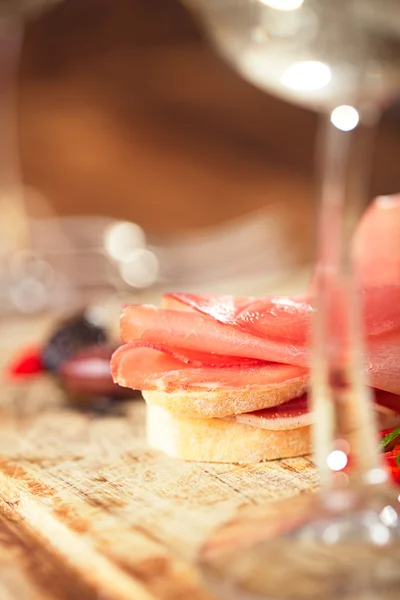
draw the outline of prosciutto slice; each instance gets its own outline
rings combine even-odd
[[[301,397],[290,401],[273,408],[265,409],[253,412],[237,415],[231,419],[237,422],[252,426],[270,430],[287,430],[297,428],[313,424],[314,416],[309,410],[307,395]]]
[[[214,358],[201,357],[207,361],[199,366],[199,355],[191,362],[177,354],[173,354],[170,349],[162,345],[151,347],[146,344],[137,343],[121,346],[114,354],[111,364],[111,369],[114,381],[118,381],[120,385],[140,390],[155,390],[169,392],[175,392],[180,390],[199,391],[209,391],[215,389],[231,389],[238,388],[246,390],[261,390],[301,380],[306,381],[308,374],[307,370],[295,366],[255,361],[253,364],[232,364],[230,357],[226,357],[227,364],[223,365],[223,357],[219,357],[220,365],[207,364]]]
[[[353,245],[354,258],[357,265],[359,278],[363,286],[382,286],[400,282],[400,194],[387,197],[381,197],[371,204],[364,214],[354,236]]]
[[[148,348],[168,355],[174,359],[194,367],[239,367],[246,367],[264,365],[265,361],[245,357],[227,356],[197,351],[193,351],[186,349],[175,348],[167,344],[157,343],[158,344],[140,341],[125,345],[125,349],[144,348]]]
[[[314,413],[310,411],[309,401],[307,394],[275,407],[238,415],[229,419],[241,423],[270,430],[287,430],[310,425],[314,422],[315,418]],[[399,421],[399,399],[396,395],[376,390],[375,393],[375,402],[376,412],[384,418],[391,419],[397,424]]]
[[[211,316],[219,322],[235,324],[237,315],[257,299],[253,297],[237,297],[229,295],[203,295],[176,293],[169,293],[164,295],[160,308],[190,311],[196,311]]]
[[[167,307],[183,308],[185,310],[194,310],[214,318],[219,322],[232,325],[248,333],[266,339],[270,338],[281,341],[306,345],[310,331],[312,307],[308,298],[299,296],[295,298],[283,297],[276,297],[260,299],[250,298],[236,298],[232,296],[212,296],[189,294],[166,294],[162,306]]]
[[[218,321],[233,326],[254,336],[304,346],[308,341],[311,329],[311,322],[313,310],[310,297],[274,297],[255,300],[253,298],[241,299],[237,302],[235,298],[230,296],[212,296],[188,294],[166,294],[163,305],[169,306],[172,298],[174,307],[183,306],[186,310],[191,309],[212,317]],[[381,286],[371,286],[361,291],[361,302],[364,308],[364,320],[367,336],[382,335],[400,328],[400,283]]]
[[[153,306],[129,306],[124,309],[121,316],[120,327],[122,342],[129,343],[138,341],[180,348],[181,353],[192,351],[229,356],[244,357],[266,361],[279,362],[301,366],[306,366],[308,352],[306,344],[289,344],[283,340],[271,338],[265,338],[251,334],[234,325],[228,325],[220,322],[210,316],[196,312],[190,312],[167,309],[158,309]]]

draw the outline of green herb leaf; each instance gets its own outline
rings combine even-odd
[[[398,455],[397,453],[396,460],[396,466],[400,468],[400,452]]]
[[[381,441],[379,447],[381,451],[387,452],[391,450],[398,444],[400,444],[400,427],[398,427],[391,432],[386,435]]]

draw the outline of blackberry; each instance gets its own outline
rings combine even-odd
[[[58,326],[50,337],[42,351],[41,359],[44,366],[47,370],[53,373],[57,372],[60,367],[63,363],[77,352],[90,346],[94,346],[104,344],[107,340],[107,334],[104,328],[90,321],[84,312],[69,318],[63,322]]]

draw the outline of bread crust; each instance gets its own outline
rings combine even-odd
[[[279,430],[271,431],[223,419],[212,419],[192,418],[176,414],[158,405],[147,405],[147,437],[149,445],[153,448],[161,451],[170,456],[188,461],[230,463],[256,463],[261,461],[295,457],[308,454],[311,448],[310,431],[309,426],[283,431]]]
[[[179,390],[171,393],[156,391],[142,391],[142,396],[149,405],[164,408],[177,415],[190,417],[209,418],[222,418],[234,415],[255,411],[280,405],[290,400],[301,396],[307,391],[308,383],[308,377],[299,377],[267,388],[250,390],[246,389],[236,389],[232,390],[218,389],[204,392]]]

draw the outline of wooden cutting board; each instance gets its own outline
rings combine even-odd
[[[78,411],[66,405],[63,395],[49,380],[39,381],[19,388],[5,386],[1,388],[0,459],[0,600],[54,600],[71,598],[105,600],[204,600],[209,597],[196,570],[196,553],[215,527],[232,518],[245,506],[257,505],[316,487],[316,474],[311,461],[305,458],[245,466],[187,463],[169,458],[149,449],[144,438],[145,407],[141,399],[124,404],[119,414],[100,416]]]
[[[63,393],[49,378],[42,378],[17,386],[0,383],[0,600],[199,600],[210,599],[196,568],[197,552],[217,527],[231,519],[240,519],[241,511],[301,492],[315,489],[318,477],[309,458],[303,458],[243,466],[189,463],[169,458],[148,448],[144,437],[145,406],[141,399],[120,404],[120,410],[112,414],[102,415],[85,412],[68,405]],[[13,322],[4,320],[0,323],[0,373],[13,352],[23,344],[45,338],[48,321],[19,319]],[[293,277],[284,290],[290,292],[295,284]],[[117,317],[111,314],[111,321],[117,323]]]

